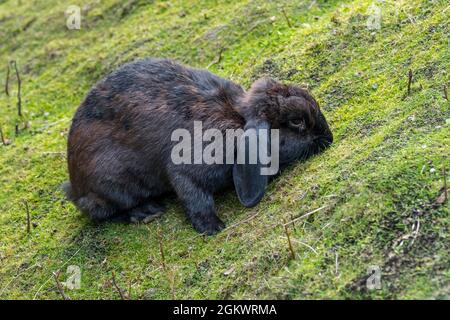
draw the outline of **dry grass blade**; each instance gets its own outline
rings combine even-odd
[[[116,281],[115,273],[113,270],[112,275],[112,282],[115,288],[119,294],[119,295],[122,300],[126,300],[128,299],[123,291],[118,285]]]
[[[7,139],[5,138],[1,125],[0,128],[0,139],[3,145],[6,146],[10,144],[10,141]]]
[[[294,223],[299,220],[306,218],[315,213],[329,206],[327,205],[320,207],[312,211],[294,219],[288,222],[283,224],[283,226],[288,225]]]
[[[23,202],[26,210],[27,218],[27,233],[30,233],[31,231],[31,220],[29,208],[27,201],[24,200]]]
[[[288,228],[288,224],[284,223],[283,226],[285,233],[287,237],[289,249],[291,254],[291,258],[294,259],[296,258],[295,252],[293,248],[290,236]]]
[[[413,73],[411,69],[410,68],[408,75],[408,89],[407,93],[409,96],[411,92],[411,88],[413,77]]]
[[[306,247],[312,251],[313,253],[317,255],[318,254],[317,250],[316,250],[311,246],[308,244],[297,239],[293,239],[293,243],[294,242],[298,243]]]
[[[216,64],[219,64],[220,63],[222,59],[222,55],[224,51],[224,48],[220,48],[217,58],[207,66],[207,70],[208,69],[212,66]]]
[[[22,117],[22,110],[21,91],[21,80],[19,72],[16,61],[13,61],[10,63],[14,64],[15,71],[17,79],[18,86],[17,97],[17,105],[18,113],[19,117]]]
[[[288,16],[283,6],[281,9],[281,10],[285,19],[287,23],[289,28],[292,28],[292,25]]]
[[[161,256],[162,266],[165,271],[167,271],[166,269],[165,258],[163,244],[163,242],[161,230],[162,229],[158,228],[158,233],[157,231],[158,237],[159,247]]]
[[[448,196],[447,181],[447,177],[446,168],[444,164],[443,168],[444,184],[444,201],[446,204],[448,200]]]
[[[10,95],[9,92],[9,86],[10,70],[10,65],[8,62],[7,66],[7,70],[5,84],[5,93],[8,97]]]

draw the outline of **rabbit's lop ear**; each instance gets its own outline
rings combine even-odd
[[[261,175],[261,168],[269,163],[270,157],[268,153],[270,144],[270,126],[267,121],[259,120],[251,120],[246,124],[244,133],[239,139],[237,147],[237,160],[233,169],[233,179],[236,192],[241,203],[246,207],[252,207],[259,203],[264,195],[268,180],[268,175]]]

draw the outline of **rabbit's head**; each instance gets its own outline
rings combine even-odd
[[[246,122],[245,130],[264,131],[259,129],[279,129],[279,162],[281,166],[296,160],[303,160],[322,151],[332,143],[333,137],[326,120],[321,112],[317,103],[308,91],[296,86],[282,84],[270,78],[263,78],[256,81],[245,95],[240,104],[238,112],[245,118]],[[261,165],[258,153],[258,163],[254,165],[243,164],[234,166],[233,176],[236,190],[242,204],[248,207],[256,205],[264,194],[267,183],[269,177],[260,174]]]

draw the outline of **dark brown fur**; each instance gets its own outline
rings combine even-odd
[[[159,199],[168,192],[175,192],[184,205],[188,217],[199,232],[212,234],[223,228],[223,224],[215,213],[213,193],[232,185],[232,165],[222,164],[174,165],[170,157],[172,148],[177,142],[171,141],[171,134],[175,129],[184,128],[192,133],[194,120],[203,122],[203,129],[215,128],[220,130],[245,128],[246,124],[256,119],[268,122],[272,128],[281,128],[281,162],[286,163],[318,152],[331,143],[332,135],[314,99],[304,90],[298,87],[283,85],[269,78],[258,80],[246,94],[240,86],[205,71],[185,67],[171,60],[163,59],[147,59],[125,65],[95,85],[76,112],[69,135],[68,148],[68,162],[70,181],[66,186],[68,196],[82,212],[99,221],[118,217],[139,221],[146,221],[161,213],[164,208],[159,203]],[[290,118],[306,118],[308,132],[299,133],[287,128]]]

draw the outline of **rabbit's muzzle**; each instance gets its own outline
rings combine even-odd
[[[330,146],[333,141],[333,137],[331,132],[311,137],[299,137],[299,134],[291,132],[289,129],[282,129],[280,135],[280,150],[279,152],[280,164],[285,165],[298,160],[305,160],[312,156],[320,153]]]

